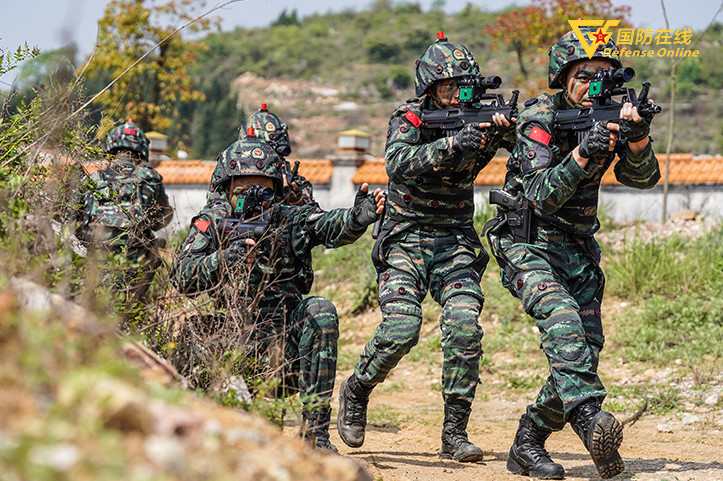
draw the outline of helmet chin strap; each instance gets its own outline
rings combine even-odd
[[[444,108],[444,104],[442,104],[440,100],[434,94],[430,94],[430,96],[435,107],[442,109]]]

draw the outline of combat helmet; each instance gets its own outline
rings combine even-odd
[[[212,175],[210,190],[214,192],[221,192],[226,189],[232,177],[243,176],[262,176],[271,178],[274,182],[275,193],[280,196],[283,188],[282,160],[271,146],[255,136],[253,128],[248,128],[246,138],[236,141],[218,155],[217,163]]]
[[[424,95],[435,81],[464,76],[476,76],[480,74],[478,63],[468,49],[462,44],[448,42],[443,32],[438,32],[436,42],[428,47],[422,55],[416,62],[415,91],[418,97]]]
[[[567,68],[574,62],[590,58],[586,52],[574,31],[569,31],[559,39],[557,43],[549,49],[548,53],[549,57],[549,88],[564,88],[561,78]],[[592,58],[602,58],[610,60],[616,68],[621,68],[622,64],[617,53],[613,55],[618,50],[610,35],[606,45],[599,44],[595,51]],[[585,27],[580,29],[585,38],[589,38],[588,34],[597,31],[593,28],[589,27]],[[603,55],[603,49],[609,49],[610,55]]]
[[[149,141],[145,134],[141,129],[137,127],[132,118],[125,123],[111,130],[106,138],[105,147],[105,153],[114,154],[121,150],[128,150],[136,153],[142,160],[148,160],[149,146]]]
[[[262,103],[260,109],[245,120],[239,129],[239,140],[245,139],[248,128],[252,127],[257,137],[261,140],[271,144],[278,155],[285,157],[291,154],[291,149],[290,140],[286,124],[276,115],[268,111],[266,103]]]

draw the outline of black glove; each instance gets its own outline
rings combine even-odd
[[[376,221],[377,217],[376,211],[377,207],[376,202],[372,194],[368,192],[366,193],[360,189],[356,192],[354,204],[351,210],[351,215],[353,226],[353,230],[358,230],[362,228],[365,228]]]
[[[595,122],[592,127],[588,132],[579,145],[579,155],[585,158],[591,158],[597,155],[602,155],[607,154],[609,148],[610,138],[610,131],[606,127],[604,122]]]
[[[222,253],[224,260],[227,265],[234,265],[241,261],[246,255],[248,251],[249,246],[245,244],[245,240],[241,239],[234,242],[228,247],[222,251]]]
[[[479,126],[475,124],[468,124],[459,131],[453,138],[452,146],[455,151],[459,151],[467,153],[478,151],[483,149],[482,145],[482,140],[483,130],[479,128]]]
[[[638,142],[648,136],[650,131],[650,122],[643,117],[638,123],[627,119],[621,119],[619,123],[621,136],[625,138],[630,142]]]

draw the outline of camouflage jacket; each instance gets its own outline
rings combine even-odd
[[[249,253],[255,256],[250,272],[225,264],[223,249],[227,246],[219,227],[222,220],[231,217],[231,205],[223,198],[217,197],[192,219],[189,233],[181,249],[171,275],[173,284],[182,292],[192,295],[207,290],[216,298],[231,297],[233,293],[228,290],[241,291],[246,299],[253,299],[260,293],[259,307],[276,308],[289,299],[299,300],[310,291],[314,276],[312,265],[312,248],[319,245],[331,248],[353,243],[365,232],[366,226],[360,228],[350,214],[351,209],[335,209],[327,212],[314,205],[293,206],[278,204],[272,209],[267,232]]]
[[[162,181],[162,177],[150,163],[144,162],[137,164],[130,157],[120,156],[113,160],[108,167],[93,172],[81,180],[77,204],[80,209],[78,216],[80,221],[79,237],[87,242],[93,240],[113,246],[137,243],[141,244],[153,238],[152,231],[158,230],[168,225],[173,216],[173,209],[170,205]]]
[[[604,158],[590,160],[584,170],[572,158],[571,152],[578,144],[576,135],[568,132],[557,132],[554,127],[555,111],[568,108],[561,91],[552,96],[544,94],[526,103],[526,108],[519,116],[517,123],[517,143],[508,162],[505,190],[513,194],[522,191],[527,199],[533,204],[537,217],[562,229],[580,235],[592,235],[600,228],[597,216],[599,187],[603,175],[613,163],[617,154],[619,159],[614,166],[615,178],[624,185],[639,189],[652,188],[660,178],[659,166],[651,144],[639,155],[634,155],[627,146],[625,139],[618,141],[615,150]]]
[[[456,225],[471,224],[474,212],[473,183],[481,169],[487,165],[500,147],[503,140],[499,137],[492,141],[486,150],[469,156],[461,152],[453,153],[450,139],[440,130],[425,129],[421,125],[421,110],[430,108],[430,97],[422,99],[413,99],[398,108],[390,117],[385,150],[386,169],[389,179],[386,216],[398,222],[402,221],[441,225]]]

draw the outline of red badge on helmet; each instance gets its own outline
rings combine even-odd
[[[194,223],[194,226],[204,233],[206,232],[211,223],[210,221],[205,220],[201,219],[197,219]]]
[[[529,135],[529,138],[548,146],[551,139],[551,135],[542,129],[536,126],[532,128],[532,129]]]
[[[420,126],[422,122],[421,120],[413,111],[409,110],[404,115],[405,118],[416,127]]]

